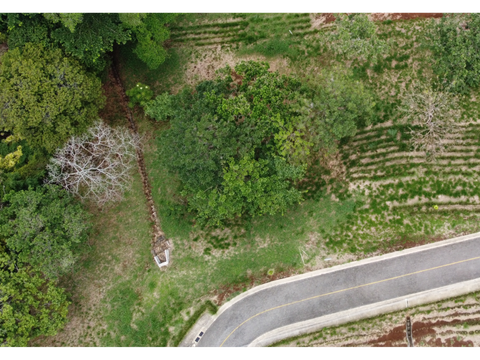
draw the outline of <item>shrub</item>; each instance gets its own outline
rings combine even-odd
[[[452,14],[444,16],[438,23],[432,19],[430,23],[430,30],[427,36],[427,44],[432,50],[438,63],[433,68],[436,73],[440,78],[445,89],[449,91],[460,93],[468,93],[470,87],[476,88],[480,83],[480,14],[476,13],[468,14]]]
[[[335,30],[329,34],[328,39],[331,42],[330,47],[336,52],[350,59],[359,58],[363,60],[369,60],[374,63],[384,54],[388,52],[389,47],[386,41],[380,40],[376,33],[377,26],[369,20],[366,14],[353,14],[349,15],[343,14],[337,14],[335,22]]]
[[[129,97],[130,99],[129,103],[129,107],[132,108],[137,104],[144,106],[152,99],[154,93],[153,92],[148,85],[146,85],[141,83],[137,83],[136,86],[131,89],[126,91],[126,93]]]

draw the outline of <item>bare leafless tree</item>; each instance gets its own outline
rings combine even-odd
[[[454,128],[455,123],[460,117],[461,113],[458,109],[456,97],[449,93],[433,91],[429,85],[413,85],[412,91],[406,93],[403,97],[403,104],[401,108],[405,115],[403,120],[416,128],[410,128],[410,132],[412,136],[410,141],[414,151],[420,151],[425,152],[428,160],[434,160],[442,153],[446,150],[444,139],[447,133],[451,133]]]
[[[131,177],[131,170],[135,163],[136,149],[140,144],[138,136],[134,136],[125,128],[119,127],[113,128],[98,120],[84,135],[72,137],[62,148],[57,151],[47,166],[48,172],[48,182],[58,184],[67,190],[83,199],[91,199],[101,206],[108,202],[121,199],[124,191]]]

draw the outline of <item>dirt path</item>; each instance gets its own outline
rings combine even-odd
[[[161,231],[160,222],[157,212],[154,205],[151,188],[148,178],[146,170],[143,152],[140,146],[136,149],[136,153],[138,168],[141,176],[143,187],[143,191],[147,200],[147,205],[153,228],[153,234],[151,242],[152,246],[152,255],[156,254],[154,250],[158,245],[160,239],[165,239],[165,234]],[[113,53],[113,63],[111,69],[120,98],[122,107],[129,123],[129,128],[134,135],[139,136],[137,126],[133,118],[132,112],[128,105],[128,98],[125,92],[125,89],[122,83],[118,69],[118,58],[116,52]],[[161,257],[161,261],[165,261],[166,259]]]

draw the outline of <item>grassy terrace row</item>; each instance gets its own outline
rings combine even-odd
[[[180,34],[182,35],[190,33],[203,34],[211,31],[215,31],[219,28],[223,29],[228,28],[234,28],[238,27],[242,29],[246,28],[251,24],[256,23],[253,21],[243,21],[222,22],[206,24],[185,26],[173,26],[170,28],[172,33],[172,37],[176,37]],[[261,18],[261,22],[262,24],[257,27],[260,29],[270,29],[279,26],[291,25],[295,27],[296,24],[303,24],[308,23],[310,27],[310,17],[304,18],[294,18],[291,20],[273,20],[276,18]],[[268,24],[264,24],[265,21],[268,21]],[[204,29],[211,29],[209,30],[202,30]]]
[[[217,29],[201,31],[195,31],[190,34],[191,33],[172,33],[171,35],[171,39],[175,41],[177,41],[187,35],[193,35],[197,36],[206,35],[212,35],[210,34],[220,35],[229,34],[237,32],[243,29],[244,28],[237,28],[239,29],[233,28],[228,28],[226,29]]]
[[[170,27],[171,32],[173,33],[183,31],[192,31],[201,29],[216,28],[214,27],[223,28],[228,28],[240,26],[240,27],[244,27],[248,26],[248,22],[243,20],[241,21],[236,21],[219,23],[209,24],[194,25],[182,27],[183,26],[174,26]]]
[[[197,40],[197,41],[206,39],[215,38],[221,38],[222,41],[225,37],[230,37],[233,35],[237,35],[238,41],[241,41],[248,38],[249,34],[249,31],[244,31],[244,28],[234,29],[235,30],[230,29],[222,31],[218,31],[212,30],[204,33],[212,36],[205,36],[203,35],[199,36],[183,37],[188,34],[183,33],[172,36],[172,41],[177,42],[181,42]],[[317,30],[297,31],[298,30],[302,30],[310,28],[310,24],[306,25],[299,25],[293,26],[288,29],[283,28],[279,27],[275,30],[284,30],[284,33],[290,36],[304,36],[318,32]],[[262,30],[260,30],[253,35],[257,40],[269,37],[268,33]],[[291,30],[293,34],[290,34],[288,30]]]
[[[353,175],[362,174],[358,176],[352,176],[350,173],[350,180],[356,182],[365,180],[372,181],[386,180],[393,179],[397,179],[414,174],[418,171],[422,171],[423,172],[426,167],[425,176],[436,174],[440,171],[446,175],[470,172],[475,174],[478,170],[480,164],[474,163],[468,164],[462,164],[462,168],[466,168],[466,170],[459,170],[458,168],[453,170],[449,169],[453,166],[446,164],[435,164],[435,167],[430,167],[430,169],[423,164],[397,164],[396,167],[392,166],[384,169],[378,170],[377,169],[367,174],[363,171],[353,174]]]
[[[355,144],[360,141],[372,140],[379,137],[383,135],[388,135],[393,132],[399,132],[407,136],[410,129],[418,130],[420,128],[418,126],[404,125],[393,125],[393,126],[380,129],[364,131],[365,132],[358,132],[355,137],[352,138],[352,144]],[[480,124],[472,124],[467,127],[458,127],[453,130],[452,134],[463,134],[463,137],[466,138],[480,134]]]
[[[187,43],[187,42],[191,43],[195,46],[201,47],[203,46],[218,45],[226,45],[243,42],[249,42],[248,34],[244,36],[233,37],[231,38],[220,39],[213,41],[205,41],[207,42],[198,41],[194,42],[190,40],[197,40],[197,38],[189,39],[185,39],[185,41],[177,41],[173,43],[173,45],[178,44]],[[305,31],[301,33],[294,33],[291,37],[303,37],[309,35],[313,35],[319,32],[316,30],[312,30],[308,31]],[[261,40],[260,36],[255,37],[255,41]],[[258,43],[257,46],[262,46],[263,43]]]
[[[173,41],[177,41],[177,39],[185,38],[190,37],[199,37],[207,35],[213,35],[211,34],[222,36],[229,33],[242,31],[246,28],[242,27],[237,28],[216,29],[216,28],[210,30],[206,30],[201,32],[196,31],[188,32],[181,32],[172,33],[171,38]]]
[[[436,178],[435,180],[428,178],[424,178],[407,181],[400,180],[395,183],[383,184],[379,185],[375,189],[366,187],[373,196],[372,202],[379,198],[384,202],[402,202],[417,197],[427,199],[438,199],[438,195],[442,195],[452,197],[469,197],[480,196],[480,188],[474,186],[479,177],[475,177],[474,181],[466,181],[462,179],[448,179]]]
[[[393,152],[389,153],[383,153],[366,157],[364,160],[368,158],[371,160],[362,162],[358,159],[354,159],[349,161],[348,165],[351,169],[351,174],[362,170],[362,166],[371,166],[380,164],[384,164],[388,167],[387,162],[393,161],[397,161],[415,159],[421,160],[424,159],[424,154],[420,153],[415,155],[410,155],[410,152],[399,153],[397,152]],[[437,161],[443,161],[450,160],[449,164],[455,165],[456,163],[451,161],[464,160],[470,162],[476,162],[472,159],[480,159],[480,153],[476,152],[468,152],[464,150],[456,151],[451,151],[452,154],[446,155],[440,155],[437,157]],[[397,156],[381,156],[383,155],[399,155]],[[455,152],[459,155],[454,155]],[[353,167],[355,171],[352,170]]]
[[[224,33],[220,36],[213,34],[208,36],[190,37],[186,37],[178,38],[174,39],[174,42],[177,43],[192,42],[197,41],[195,42],[200,42],[213,39],[220,39],[217,41],[221,42],[227,40],[238,37],[238,32],[229,32],[231,31]]]

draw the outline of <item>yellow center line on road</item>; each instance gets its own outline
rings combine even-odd
[[[348,288],[327,293],[311,297],[281,305],[265,310],[252,316],[243,322],[234,329],[225,339],[220,346],[221,348],[232,334],[247,322],[256,317],[270,311],[295,304],[314,299],[351,290],[393,280],[413,275],[446,267],[475,260],[480,259],[480,256],[472,258],[451,263],[418,271],[390,278],[369,283]]]

